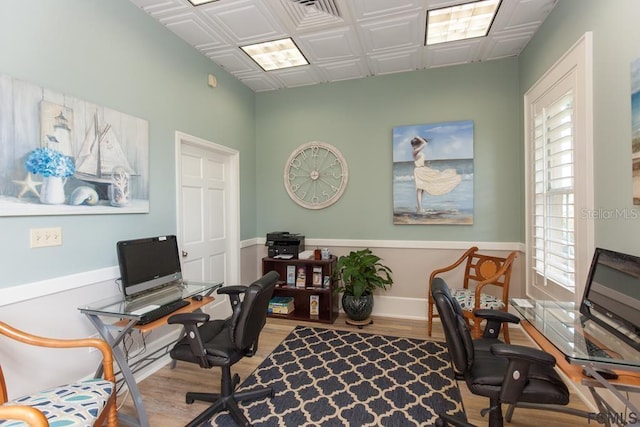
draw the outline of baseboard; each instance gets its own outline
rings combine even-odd
[[[427,320],[428,299],[423,299],[396,297],[381,295],[374,295],[374,306],[372,315],[376,316],[393,318],[417,320]]]

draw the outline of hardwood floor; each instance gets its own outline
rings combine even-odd
[[[183,426],[207,407],[205,403],[186,404],[184,398],[185,391],[218,392],[220,379],[219,369],[204,370],[195,365],[181,362],[173,369],[166,366],[139,384],[151,427],[170,427]],[[332,325],[291,321],[269,318],[261,334],[258,352],[256,356],[242,360],[233,367],[232,372],[237,372],[243,380],[253,372],[262,361],[289,333],[297,324],[319,327],[359,331],[370,333],[413,338],[426,338],[426,321],[383,318],[374,318],[374,323],[360,330],[355,326],[347,325],[342,316]],[[546,411],[520,409],[516,410],[511,423],[506,425],[518,427],[547,427],[573,425],[587,425],[587,421],[578,417]],[[478,426],[487,426],[486,418],[480,417],[480,410],[488,406],[488,399],[470,394],[464,383],[460,381],[459,385],[469,421]],[[521,329],[517,327],[511,327],[510,331],[511,343],[530,346],[530,342]],[[119,396],[120,413],[134,414],[132,399],[128,397],[123,401],[124,396]],[[440,324],[436,321],[432,339],[444,342],[444,338]],[[572,393],[570,407],[587,410],[586,405]]]

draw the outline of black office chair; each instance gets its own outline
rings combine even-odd
[[[455,372],[464,379],[471,393],[489,398],[490,407],[481,411],[482,417],[489,413],[489,427],[499,427],[503,426],[502,404],[510,405],[506,420],[510,420],[514,406],[519,406],[573,413],[570,408],[560,409],[569,403],[569,390],[554,370],[555,360],[551,354],[533,348],[502,343],[488,333],[483,338],[472,340],[470,332],[459,305],[451,295],[445,281],[439,277],[433,281],[431,290],[443,327],[449,352]],[[501,316],[511,314],[492,310],[478,310],[474,315],[486,318],[494,317],[487,323],[496,333],[500,331],[500,327],[495,327]]]
[[[467,422],[466,416],[459,416],[457,417],[445,414],[440,414],[438,419],[436,420],[435,425],[437,427],[477,427]]]
[[[171,349],[170,356],[174,359],[194,363],[204,368],[221,367],[222,373],[220,393],[202,393],[190,392],[186,394],[186,402],[190,404],[197,400],[214,403],[189,423],[188,427],[199,426],[218,412],[227,410],[239,425],[250,426],[249,422],[237,405],[238,402],[273,397],[274,393],[272,388],[255,389],[239,392],[234,391],[240,380],[238,374],[231,376],[231,366],[243,358],[253,356],[257,350],[259,335],[266,321],[268,305],[279,277],[277,272],[272,271],[248,286],[228,286],[218,289],[218,294],[229,294],[233,312],[230,318],[223,320],[209,320],[209,315],[202,313],[187,313],[172,315],[167,322],[171,324],[183,324],[186,335]]]

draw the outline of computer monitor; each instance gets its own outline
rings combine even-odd
[[[580,308],[581,314],[601,325],[634,347],[638,348],[640,337],[640,257],[634,256],[600,248],[596,248],[590,269]]]
[[[121,241],[117,242],[117,251],[122,287],[125,297],[130,298],[167,285],[182,279],[181,267],[176,236],[172,235],[152,237]]]

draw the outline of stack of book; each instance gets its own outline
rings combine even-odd
[[[294,301],[293,297],[276,296],[271,299],[269,303],[268,310],[268,314],[289,314],[293,312],[295,308],[294,305]]]

